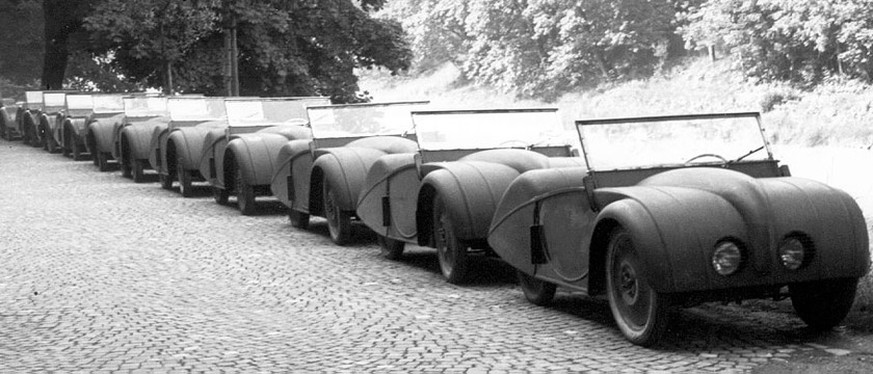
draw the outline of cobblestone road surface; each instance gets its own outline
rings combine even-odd
[[[312,231],[293,230],[276,202],[261,204],[265,214],[246,218],[230,207],[216,205],[207,194],[187,200],[152,183],[138,185],[116,173],[99,173],[90,162],[77,162],[20,144],[0,140],[0,367],[0,372],[377,372],[443,372],[448,373],[702,371],[741,372],[811,352],[865,356],[856,350],[870,337],[846,327],[825,335],[810,335],[785,302],[759,302],[749,307],[707,306],[681,311],[664,344],[652,350],[627,344],[613,323],[606,303],[562,292],[551,307],[537,307],[526,302],[513,280],[513,272],[498,261],[481,261],[478,269],[485,274],[467,286],[452,286],[441,279],[432,250],[415,249],[399,262],[382,259],[371,235],[359,235],[359,244],[343,248],[330,244],[323,221],[314,221]]]

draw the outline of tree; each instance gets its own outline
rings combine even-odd
[[[82,20],[91,10],[92,0],[43,0],[44,28],[44,44],[45,48],[41,81],[44,89],[61,89],[62,87],[69,59],[71,39],[84,37],[81,32]]]
[[[42,63],[43,37],[43,27],[42,4],[41,0],[0,0],[0,76],[7,79],[13,84],[22,85],[31,84],[40,78]]]

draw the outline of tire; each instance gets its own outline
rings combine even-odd
[[[226,189],[222,189],[217,187],[212,187],[214,201],[220,205],[227,205],[229,198],[229,193]]]
[[[792,304],[798,316],[811,328],[817,330],[828,330],[839,324],[848,315],[854,301],[858,282],[858,278],[846,278],[791,284],[789,288]]]
[[[441,196],[436,196],[434,200],[433,215],[433,236],[437,252],[440,268],[443,275],[448,282],[454,284],[460,284],[466,281],[469,271],[469,258],[467,250],[467,245],[457,238],[455,233],[454,224],[451,220]]]
[[[255,194],[253,186],[249,185],[245,180],[239,168],[235,173],[237,202],[240,212],[245,216],[252,216],[255,212]]]
[[[181,161],[182,160],[177,160],[176,168],[177,180],[179,183],[180,194],[184,197],[193,197],[192,182],[192,178],[189,172],[185,170]],[[170,179],[170,183],[172,183],[172,179],[169,175],[167,178]]]
[[[132,178],[132,165],[131,167],[132,161],[130,160],[125,160],[123,156],[122,157],[119,161],[120,169],[121,169],[122,177],[128,178]]]
[[[392,239],[382,235],[378,235],[377,239],[379,244],[382,256],[388,259],[393,260],[398,260],[401,258],[405,248],[405,242],[398,240]]]
[[[612,231],[606,257],[606,290],[612,315],[625,338],[636,345],[645,346],[650,346],[658,342],[665,332],[669,324],[672,308],[668,295],[659,293],[651,288],[642,272],[642,267],[630,235],[627,231],[620,227]]]
[[[82,153],[82,151],[78,143],[74,138],[71,143],[71,147],[72,149],[71,151],[73,160],[76,161],[80,160]]]
[[[289,208],[289,214],[288,212],[290,222],[293,227],[301,229],[307,229],[309,224],[310,219],[310,215],[307,213],[303,213]]]
[[[161,186],[161,188],[166,190],[170,190],[172,189],[173,181],[172,177],[170,175],[166,175],[161,173],[159,173],[159,182]]]
[[[352,233],[351,222],[351,214],[340,209],[336,201],[334,189],[330,182],[325,178],[323,181],[323,200],[324,214],[328,224],[329,233],[332,241],[338,245],[347,245],[351,240]]]
[[[145,182],[145,175],[144,171],[145,167],[145,160],[132,160],[131,171],[133,179],[135,183],[141,183]]]
[[[71,148],[72,146],[71,142],[72,143],[69,138],[65,135],[62,140],[63,144],[62,143],[59,147],[61,150],[63,156],[66,157],[70,157],[71,151],[70,153],[70,148],[66,147],[69,145]]]
[[[96,164],[101,172],[105,172],[110,170],[110,166],[108,162],[108,157],[107,153],[98,151],[97,153],[96,151],[96,157],[97,161]]]
[[[532,303],[539,306],[548,305],[554,298],[557,287],[555,284],[540,280],[532,276],[520,271],[517,271],[518,282],[527,300]]]
[[[58,149],[58,147],[55,142],[53,136],[47,131],[46,130],[44,141],[45,147],[44,149],[48,151],[50,153],[57,153]]]

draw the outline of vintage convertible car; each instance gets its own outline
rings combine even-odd
[[[498,201],[511,182],[523,172],[535,169],[574,167],[585,165],[579,157],[571,157],[577,152],[565,135],[556,108],[531,109],[426,111],[412,113],[419,149],[417,153],[388,154],[379,158],[368,171],[357,207],[357,214],[364,223],[378,234],[383,254],[390,258],[397,258],[403,253],[405,242],[436,248],[442,274],[451,283],[462,283],[469,274],[471,254],[491,254],[486,241],[490,222]]]
[[[59,129],[61,142],[60,147],[64,156],[71,157],[75,160],[79,160],[82,152],[86,150],[84,139],[85,138],[79,135],[84,133],[87,123],[94,112],[95,106],[94,95],[85,93],[80,93],[76,94],[67,94],[65,108],[62,115],[59,119],[60,123]]]
[[[230,194],[235,194],[238,207],[243,215],[250,215],[256,212],[255,197],[270,194],[269,183],[275,169],[275,158],[281,146],[291,140],[311,137],[311,131],[307,126],[306,107],[312,105],[324,105],[330,103],[328,98],[320,97],[291,97],[289,98],[237,98],[225,100],[225,104],[228,117],[228,127],[222,131],[212,131],[207,136],[199,166],[200,172],[212,186],[215,201],[220,204],[227,204]]]
[[[24,144],[30,145],[34,147],[38,147],[42,145],[39,135],[38,130],[39,119],[43,109],[43,91],[25,91],[25,102],[18,107],[15,124],[17,132],[21,135]]]
[[[77,137],[84,139],[84,143],[90,155],[95,166],[98,166],[100,171],[107,171],[110,169],[109,160],[112,156],[113,143],[112,145],[113,129],[120,124],[124,117],[124,102],[123,98],[130,94],[93,94],[94,107],[92,114],[86,119],[84,127],[84,131],[78,127],[74,128]]]
[[[43,91],[43,108],[42,112],[39,116],[38,129],[38,134],[43,148],[50,153],[58,153],[61,149],[62,139],[61,128],[66,118],[67,96],[76,92],[74,91]]]
[[[489,230],[488,243],[507,263],[517,268],[523,293],[532,303],[545,304],[552,299],[557,285],[608,299],[611,312],[623,335],[633,343],[646,346],[656,343],[668,325],[672,308],[710,301],[737,301],[750,298],[790,297],[798,316],[812,328],[830,328],[843,320],[853,303],[858,279],[867,273],[870,260],[867,232],[860,209],[850,195],[815,181],[791,177],[787,167],[774,159],[764,136],[758,112],[577,121],[587,167],[529,171],[516,178],[500,200]]]
[[[18,114],[19,105],[15,103],[13,99],[4,98],[0,104],[0,137],[7,140],[18,140],[21,136],[16,123],[16,119]]]
[[[144,171],[149,165],[150,146],[151,136],[156,127],[166,126],[170,119],[168,114],[167,103],[168,98],[164,96],[142,95],[124,97],[125,116],[122,121],[115,124],[113,129],[112,154],[113,158],[118,161],[123,177],[132,177],[137,184],[145,181],[145,175]]]
[[[320,106],[312,106],[307,109],[313,139],[297,139],[283,145],[276,160],[277,168],[270,185],[274,195],[288,207],[292,227],[307,228],[311,214],[323,216],[327,219],[330,236],[335,243],[343,245],[350,241],[352,233],[352,219],[356,217],[355,208],[367,172],[375,161],[383,155],[401,153],[410,154],[418,148],[413,135],[410,111],[423,108],[428,102],[396,102],[384,103]]]
[[[205,180],[199,175],[199,163],[203,150],[204,141],[208,132],[213,130],[222,131],[227,127],[227,116],[223,97],[175,97],[168,100],[168,106],[170,121],[166,126],[156,126],[153,130],[150,146],[150,153],[149,160],[152,167],[158,172],[161,185],[164,189],[171,189],[174,179],[179,180],[179,191],[184,198],[192,196],[192,182]]]

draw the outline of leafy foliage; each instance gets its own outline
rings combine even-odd
[[[870,81],[873,73],[873,1],[869,0],[820,1],[770,0],[710,0],[700,6],[693,8],[685,17],[690,23],[681,30],[691,47],[722,45],[737,56],[746,74],[750,76],[766,80],[786,80],[807,85],[814,85],[830,77],[841,74]]]
[[[32,84],[40,77],[42,65],[43,37],[43,27],[42,0],[0,0],[0,74],[12,84]]]
[[[448,61],[460,66],[466,77],[480,83],[490,84],[525,97],[540,96],[551,100],[561,93],[577,86],[649,74],[667,58],[668,46],[675,37],[675,17],[677,10],[688,6],[688,1],[664,0],[594,0],[575,2],[556,0],[451,0],[447,1],[413,0],[406,3],[389,6],[387,14],[401,21],[412,37],[412,45],[419,58],[417,62],[424,68],[432,68]]]

